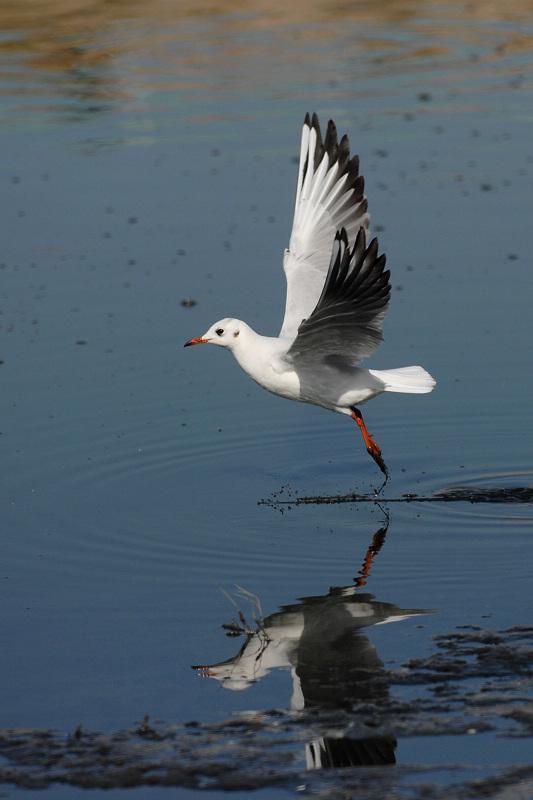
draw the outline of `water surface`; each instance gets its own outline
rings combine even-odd
[[[39,731],[51,731],[60,750],[79,727],[96,738],[120,731],[132,764],[144,764],[146,737],[137,733],[146,714],[162,735],[160,758],[184,764],[189,722],[201,724],[202,769],[184,784],[232,793],[244,780],[241,773],[224,783],[211,745],[221,746],[232,714],[242,721],[239,748],[253,729],[259,750],[278,732],[272,709],[284,715],[284,740],[276,743],[291,765],[264,783],[270,765],[242,750],[250,784],[271,796],[292,796],[303,783],[311,794],[329,796],[348,778],[361,793],[357,770],[318,770],[312,783],[306,770],[305,747],[323,735],[362,739],[361,727],[374,719],[377,733],[395,737],[396,770],[387,789],[377,766],[368,791],[391,791],[394,783],[418,797],[418,771],[432,791],[500,774],[512,790],[519,782],[510,765],[530,765],[531,727],[525,718],[509,724],[509,707],[531,702],[530,673],[518,665],[517,646],[530,653],[532,513],[526,490],[502,500],[502,491],[531,488],[531,200],[533,167],[530,58],[533,23],[527,4],[507,3],[502,10],[479,5],[398,3],[354,7],[227,5],[62,3],[50,10],[39,3],[6,3],[0,13],[0,99],[2,422],[2,594],[4,646],[1,664],[3,750],[19,787],[43,778],[38,757],[24,767],[13,755],[13,729],[29,729],[29,754]],[[422,363],[439,382],[431,396],[383,396],[365,408],[366,423],[383,450],[392,477],[376,505],[374,493],[382,482],[354,424],[341,417],[265,394],[241,372],[230,356],[213,348],[183,349],[183,343],[226,314],[242,317],[261,333],[277,335],[283,311],[282,253],[290,232],[301,124],[308,109],[335,120],[360,155],[373,224],[392,271],[393,296],[385,327],[386,342],[371,360],[376,368]],[[237,655],[247,639],[234,604],[237,585],[258,598],[270,641],[254,674]],[[368,684],[348,666],[371,654],[381,688],[365,706],[358,692]],[[451,681],[434,692],[434,660],[449,636],[470,630],[444,664]],[[192,667],[229,661],[242,671],[238,682],[200,678]],[[488,667],[477,632],[495,631],[508,661]],[[89,776],[41,793],[75,798],[80,784],[101,791],[89,758]],[[423,702],[446,696],[452,690],[457,717],[431,717]],[[484,666],[468,677],[451,668],[466,657]],[[251,631],[256,628],[249,600],[235,599]],[[474,686],[492,700],[486,716],[472,699]],[[245,635],[229,639],[220,627],[234,619]],[[443,501],[458,486],[479,500]],[[321,689],[298,694],[294,673]],[[410,685],[419,663],[428,671]],[[22,796],[8,781],[5,793]]]

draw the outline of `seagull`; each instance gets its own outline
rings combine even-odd
[[[262,336],[240,319],[224,318],[212,325],[204,335],[186,341],[185,347],[207,343],[223,347],[230,351],[244,371],[259,385],[274,394],[293,400],[312,404],[352,417],[361,430],[367,450],[388,480],[389,474],[380,448],[367,430],[359,406],[384,392],[429,393],[437,382],[420,365],[378,371],[357,366],[378,348],[383,340],[382,328],[390,297],[389,271],[385,269],[385,254],[378,254],[378,241],[375,237],[368,244],[370,216],[357,154],[351,157],[348,135],[344,135],[339,143],[335,123],[330,120],[323,140],[317,114],[307,115],[303,124],[293,227],[283,262],[287,283],[287,293],[284,320],[278,337]]]

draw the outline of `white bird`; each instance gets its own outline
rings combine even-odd
[[[323,141],[317,116],[307,114],[303,126],[294,218],[289,247],[285,251],[283,263],[287,281],[287,293],[284,321],[278,337],[261,336],[240,319],[225,318],[216,323],[202,336],[189,340],[184,346],[210,343],[230,350],[244,371],[264,389],[288,399],[314,404],[352,417],[360,427],[367,450],[388,479],[388,471],[379,447],[368,432],[358,407],[383,392],[426,393],[433,389],[436,380],[419,365],[382,371],[356,366],[376,350],[383,340],[382,327],[390,297],[389,271],[385,269],[385,255],[378,255],[378,242],[375,237],[367,247],[370,220],[358,156],[351,157],[348,137],[344,135],[339,144],[335,123],[330,121]]]

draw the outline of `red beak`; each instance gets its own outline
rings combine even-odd
[[[209,339],[205,339],[201,337],[197,337],[190,340],[185,343],[184,347],[186,347],[199,344],[206,343],[210,341]]]

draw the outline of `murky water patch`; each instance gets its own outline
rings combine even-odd
[[[464,630],[441,638],[442,649],[425,659],[410,662],[386,679],[387,673],[367,670],[365,698],[347,695],[346,704],[353,706],[349,712],[336,709],[334,713],[319,705],[298,714],[277,711],[242,713],[220,723],[177,725],[152,724],[147,717],[134,728],[106,736],[79,728],[66,737],[51,731],[3,730],[0,743],[11,781],[23,787],[43,788],[56,781],[86,788],[146,785],[172,785],[231,791],[275,785],[295,794],[304,785],[318,798],[328,787],[332,767],[338,769],[344,786],[364,797],[402,787],[407,796],[419,796],[418,780],[424,779],[424,796],[440,797],[438,777],[428,762],[439,763],[468,787],[471,797],[485,796],[487,775],[495,776],[501,787],[532,781],[530,768],[510,767],[525,746],[523,758],[527,760],[527,743],[522,734],[532,721],[526,709],[520,708],[529,678],[531,627],[506,631]],[[401,700],[397,696],[384,705],[380,700],[390,684],[394,695],[403,682],[431,688],[427,699]],[[515,742],[511,750],[505,737],[494,751],[495,758],[480,756],[486,733],[496,727]],[[440,743],[450,736],[449,758],[433,758],[423,747],[436,734]],[[403,764],[392,771],[372,771],[372,764]],[[463,742],[454,764],[454,744]],[[53,763],[43,770],[41,761],[50,759],[53,753]],[[404,741],[406,745],[407,764],[401,757]],[[460,766],[466,759],[471,766]]]

